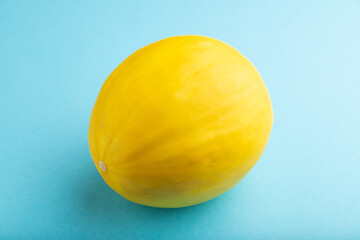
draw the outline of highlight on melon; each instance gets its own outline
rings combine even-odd
[[[190,206],[207,201],[220,195],[235,186],[251,169],[263,153],[271,131],[273,120],[273,113],[270,97],[261,76],[252,64],[234,48],[218,40],[209,37],[188,35],[172,37],[161,40],[144,47],[132,54],[115,69],[106,80],[99,93],[91,114],[89,128],[89,147],[94,164],[102,177],[109,186],[123,197],[135,203],[154,207],[171,208]]]

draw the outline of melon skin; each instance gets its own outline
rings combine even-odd
[[[202,36],[177,36],[158,41],[142,48],[131,55],[116,68],[106,80],[97,98],[91,114],[89,128],[89,147],[93,161],[101,176],[110,187],[126,199],[139,204],[155,207],[168,208],[184,207],[202,203],[218,196],[235,186],[250,170],[260,157],[265,148],[272,128],[273,114],[270,97],[261,76],[253,65],[235,49],[219,40]]]

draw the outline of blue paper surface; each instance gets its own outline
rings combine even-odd
[[[360,25],[360,1],[354,1],[154,1],[19,1],[1,0],[0,8],[0,239],[271,239],[360,239],[360,234]],[[234,189],[215,199],[201,205],[180,209],[158,209],[141,206],[127,201],[108,187],[97,172],[89,154],[87,136],[90,113],[101,86],[112,70],[134,51],[148,44],[166,37],[186,34],[199,34],[219,39],[233,46],[248,58],[259,70],[271,95],[274,111],[274,125],[268,145],[262,157],[253,169]]]

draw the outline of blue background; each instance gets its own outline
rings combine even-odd
[[[21,1],[0,0],[0,235],[0,239],[263,239],[349,239],[360,238],[360,41],[360,1],[280,1],[274,2],[230,1],[105,1]],[[275,116],[273,129],[268,146],[261,159],[245,179],[229,192],[207,203],[182,209],[156,209],[133,204],[112,191],[103,181],[93,165],[88,148],[87,135],[90,112],[102,84],[112,70],[134,51],[152,42],[172,35],[198,34],[217,38],[235,47],[254,63],[261,73],[271,95]]]

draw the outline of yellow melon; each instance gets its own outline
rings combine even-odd
[[[182,207],[198,204],[216,197],[235,186],[249,171],[260,157],[267,143],[273,123],[273,114],[270,98],[261,76],[253,65],[234,48],[218,40],[201,36],[178,36],[161,40],[144,47],[132,54],[114,70],[105,82],[97,98],[91,114],[89,130],[89,145],[92,158],[101,176],[110,187],[128,200],[148,206],[170,208]]]

